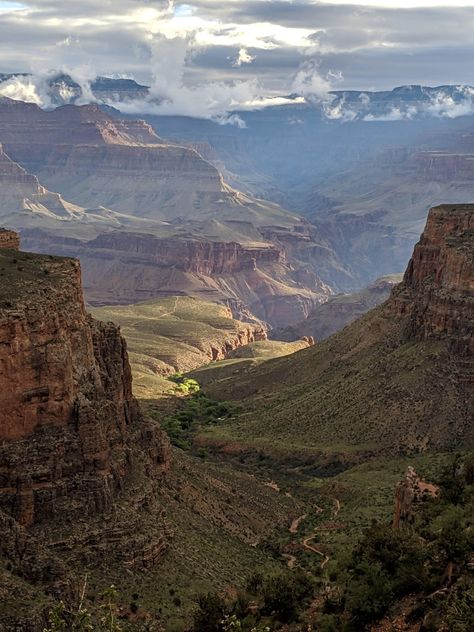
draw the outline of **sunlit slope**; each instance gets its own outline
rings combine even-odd
[[[389,301],[320,344],[291,356],[269,361],[241,376],[230,377],[210,386],[211,393],[217,397],[244,402],[245,412],[236,422],[218,427],[212,432],[219,438],[259,445],[307,447],[355,452],[397,453],[452,449],[473,443],[474,378],[473,345],[474,319],[474,205],[444,205],[431,210],[424,233],[414,252],[403,281],[393,292]]]
[[[173,296],[131,305],[102,307],[90,309],[94,316],[102,320],[115,322],[120,325],[127,342],[134,376],[134,391],[138,396],[145,397],[156,395],[169,387],[170,383],[166,381],[166,376],[178,371],[188,371],[209,363],[214,359],[223,358],[234,348],[265,336],[263,328],[259,325],[244,323],[233,319],[230,310],[225,306],[184,296]]]
[[[299,340],[292,342],[286,342],[275,340],[261,340],[238,348],[229,353],[228,359],[213,362],[191,372],[192,377],[198,380],[201,385],[205,387],[212,382],[247,372],[261,363],[273,358],[287,356],[301,350],[309,347],[310,343],[306,340]]]

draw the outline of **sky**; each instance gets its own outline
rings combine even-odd
[[[208,111],[224,111],[243,103],[250,103],[288,94],[323,95],[331,89],[379,90],[405,84],[437,85],[451,83],[474,84],[474,0],[367,0],[363,3],[351,0],[189,0],[185,3],[166,0],[0,0],[0,72],[31,72],[40,78],[52,70],[64,70],[85,81],[97,75],[120,75],[134,78],[151,86],[153,95],[167,99],[171,107],[184,114],[196,97]]]

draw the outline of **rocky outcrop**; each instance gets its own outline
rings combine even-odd
[[[110,233],[99,237],[88,244],[91,250],[103,252],[105,256],[118,252],[128,252],[136,261],[142,258],[144,262],[152,263],[159,267],[174,267],[186,273],[199,274],[210,276],[225,274],[232,274],[247,270],[254,270],[259,266],[278,263],[282,261],[282,255],[276,247],[272,246],[251,247],[236,243],[207,242],[191,239],[180,239],[174,238],[158,239],[150,235],[119,233]]]
[[[397,529],[412,523],[415,517],[416,506],[422,501],[427,498],[437,496],[439,490],[435,485],[428,483],[419,477],[413,467],[409,466],[403,479],[397,485],[395,493],[395,503],[393,523],[393,528]]]
[[[472,255],[474,236],[474,205],[441,205],[430,210],[426,227],[421,239],[416,246],[405,275],[403,282],[393,295],[392,308],[395,314],[408,318],[407,330],[410,336],[419,339],[447,339],[454,351],[461,357],[463,379],[469,382],[474,382],[474,330],[472,316],[474,309],[474,261]]]
[[[94,321],[85,311],[82,295],[80,268],[77,261],[22,253],[1,250],[0,255],[3,280],[0,292],[0,378],[2,385],[0,416],[0,508],[14,517],[20,524],[27,525],[64,516],[71,520],[76,515],[106,510],[110,507],[115,493],[122,487],[132,467],[132,436],[142,436],[148,458],[158,472],[167,465],[166,441],[144,421],[131,390],[131,373],[125,344],[116,325]]]
[[[267,334],[265,328],[249,325],[244,327],[235,335],[228,338],[224,343],[211,345],[211,355],[210,359],[214,361],[221,360],[228,358],[233,351],[257,341],[262,341],[267,339]],[[229,312],[229,318],[232,318],[232,314]]]
[[[19,250],[20,246],[20,240],[19,235],[15,232],[0,228],[0,249],[4,249]]]

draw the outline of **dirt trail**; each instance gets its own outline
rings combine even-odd
[[[323,558],[320,565],[322,570],[330,560],[330,556],[329,556],[314,545],[313,541],[317,536],[318,532],[341,528],[343,525],[331,525],[316,527],[312,535],[305,537],[301,543],[303,548]],[[289,528],[289,531],[292,535],[297,533],[301,524],[306,518],[308,514],[305,514],[293,520]],[[288,568],[294,568],[297,563],[297,558],[293,555],[285,553],[283,556],[287,560]],[[334,502],[335,506],[331,513],[335,519],[338,515],[342,506],[340,500],[334,497]],[[317,514],[320,514],[324,512],[323,508],[315,504],[314,508]]]
[[[320,550],[310,544],[311,541],[316,537],[317,533],[315,532],[314,534],[304,539],[302,544],[305,549],[310,551],[324,558],[320,565],[322,569],[330,561],[330,557]]]
[[[296,534],[302,521],[307,517],[307,513],[293,520],[290,527],[289,528],[289,532],[292,534]]]
[[[158,318],[162,318],[168,316],[174,315],[176,313],[177,305],[178,307],[179,296],[176,296],[174,300],[174,305],[171,311],[166,312],[162,313],[160,317]]]

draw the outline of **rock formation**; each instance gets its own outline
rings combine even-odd
[[[397,485],[395,495],[395,505],[393,523],[393,528],[397,529],[412,522],[415,516],[416,505],[427,497],[436,497],[438,493],[438,487],[426,482],[418,476],[413,467],[409,466],[404,477]]]
[[[2,386],[2,403],[0,411],[0,508],[25,526],[65,516],[71,521],[77,515],[109,509],[115,493],[121,488],[131,469],[132,457],[132,436],[142,437],[150,460],[157,472],[167,466],[166,443],[160,433],[146,423],[131,392],[131,375],[125,343],[116,326],[95,321],[86,314],[82,296],[80,269],[77,261],[0,249],[1,288],[0,293],[0,379]]]
[[[19,250],[20,246],[20,240],[19,236],[16,232],[0,228],[0,249]]]
[[[0,215],[5,226],[25,231],[24,242],[29,249],[79,257],[83,264],[87,299],[93,303],[132,302],[173,293],[196,295],[240,306],[234,315],[240,317],[247,309],[253,318],[267,321],[275,326],[296,322],[305,318],[316,304],[333,293],[318,271],[331,282],[344,277],[344,272],[304,221],[275,204],[256,199],[228,187],[218,170],[191,148],[165,142],[143,121],[121,120],[96,106],[64,106],[48,113],[34,105],[0,98],[0,140],[6,153],[0,154],[0,165],[5,167],[5,184],[0,199]]]
[[[420,241],[416,246],[405,275],[403,283],[394,293],[392,302],[394,314],[408,318],[407,332],[417,339],[446,339],[460,359],[462,379],[468,383],[474,383],[474,327],[473,323],[474,301],[474,260],[472,254],[472,246],[474,231],[474,205],[442,205],[431,209],[425,230]]]
[[[170,237],[166,238],[122,231],[110,232],[88,241],[65,237],[54,237],[44,231],[24,230],[21,236],[29,249],[69,256],[80,257],[83,268],[85,294],[91,305],[104,305],[134,303],[153,298],[180,294],[227,304],[232,308],[234,318],[253,321],[258,320],[279,326],[305,319],[316,303],[323,299],[331,291],[323,282],[313,283],[311,289],[297,280],[298,273],[276,246],[265,243],[259,245],[230,242],[204,241],[200,239]]]

